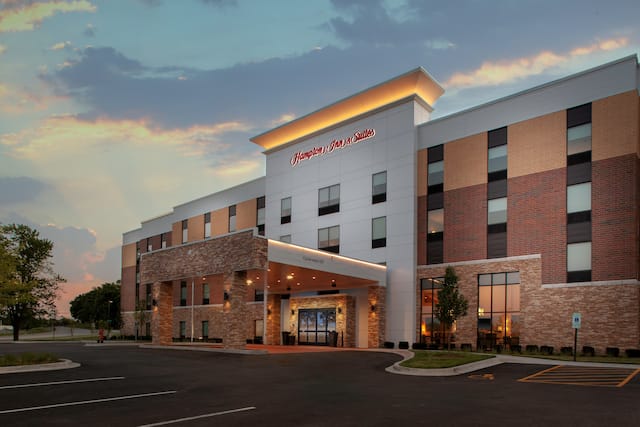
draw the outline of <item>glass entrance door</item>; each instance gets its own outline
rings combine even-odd
[[[329,341],[328,336],[329,332],[336,330],[336,310],[335,309],[301,309],[298,311],[299,315],[298,322],[298,343],[304,345],[328,345]]]

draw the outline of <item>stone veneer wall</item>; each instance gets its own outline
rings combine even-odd
[[[468,315],[458,320],[456,343],[471,343],[475,349],[477,340],[478,274],[519,271],[521,280],[521,291],[520,310],[522,324],[520,342],[523,347],[529,344],[554,346],[557,352],[562,346],[573,346],[573,330],[571,326],[571,314],[579,311],[582,315],[582,323],[578,338],[578,347],[585,345],[593,345],[598,353],[604,353],[605,347],[640,348],[640,287],[637,282],[624,285],[622,281],[588,285],[543,285],[541,274],[542,258],[535,256],[529,256],[453,264],[458,278],[459,289],[469,302]],[[420,279],[425,278],[443,277],[447,265],[443,264],[435,266],[420,266],[417,271],[417,303],[416,337],[420,337]]]
[[[266,327],[266,343],[272,345],[282,344],[281,341],[281,295],[277,294],[267,294],[267,310],[268,308]]]
[[[336,331],[339,335],[338,346],[342,345],[339,337],[344,336],[344,347],[355,347],[356,337],[356,330],[355,325],[356,319],[355,300],[353,296],[342,294],[308,297],[292,297],[290,300],[290,310],[294,310],[296,314],[284,313],[284,316],[289,317],[289,332],[296,335],[298,331],[298,309],[336,308]],[[339,307],[342,313],[337,312]]]
[[[382,347],[385,340],[385,329],[386,297],[386,288],[379,286],[370,286],[368,289],[368,305],[367,309],[368,313],[368,348],[378,348]],[[374,312],[369,308],[374,304],[376,308]]]
[[[172,298],[172,287],[171,283],[155,282],[152,288],[152,297],[156,305],[152,309],[151,323],[152,339],[152,344],[167,345],[172,344],[172,323],[173,319]]]

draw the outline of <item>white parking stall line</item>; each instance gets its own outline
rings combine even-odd
[[[243,408],[235,409],[212,413],[195,416],[177,419],[161,422],[150,424],[146,424],[138,427],[153,427],[160,426],[194,420],[223,415],[253,410],[258,409],[252,406]]]
[[[108,398],[63,403],[39,406],[33,407],[19,408],[7,410],[1,410],[0,414],[4,414],[31,411],[61,407],[73,406],[106,402],[113,401],[132,399],[155,396],[170,394],[176,393],[175,389],[174,391],[166,391],[133,395],[123,396]]]
[[[40,383],[24,384],[4,386],[0,386],[0,390],[7,389],[11,389],[32,387],[47,386],[54,385],[71,384],[75,383],[92,382],[104,381],[117,380],[121,380],[126,378],[124,377],[105,377],[101,378],[92,378],[86,379],[72,380],[49,382]]]

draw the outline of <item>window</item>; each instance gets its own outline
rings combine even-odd
[[[340,225],[319,229],[318,232],[318,249],[328,251],[328,252],[339,253],[340,235]]]
[[[291,223],[291,210],[292,208],[291,197],[289,197],[281,199],[281,224]]]
[[[254,291],[254,301],[259,302],[263,302],[264,300],[264,291],[255,289],[257,290]]]
[[[490,225],[494,224],[507,223],[507,199],[505,196],[504,198],[494,199],[488,201],[488,224]]]
[[[427,264],[437,264],[443,262],[443,245],[444,223],[444,209],[435,209],[427,212],[428,231],[427,238]]]
[[[180,321],[179,324],[179,335],[180,339],[182,339],[186,338],[186,321]]]
[[[387,175],[386,171],[372,174],[372,204],[380,203],[386,201],[387,183]]]
[[[567,213],[569,214],[584,211],[591,211],[591,182],[587,183],[572,185],[567,187]]]
[[[258,198],[257,199],[257,204],[256,223],[258,230],[258,235],[265,236],[265,197],[263,196]]]
[[[289,234],[287,235],[282,235],[279,240],[282,242],[289,243],[291,243],[291,235]]]
[[[430,193],[439,192],[443,192],[444,168],[444,161],[437,161],[439,162],[429,163],[428,166],[428,188]]]
[[[491,349],[498,345],[509,346],[519,344],[521,322],[520,307],[520,272],[508,272],[505,273],[482,274],[478,276],[478,339],[477,348],[482,349]]]
[[[149,238],[146,239],[147,245],[147,252],[151,252],[153,249],[152,240]]]
[[[581,243],[573,243],[567,245],[567,282],[574,282],[591,281],[591,242],[583,242]]]
[[[488,200],[487,227],[487,258],[499,258],[507,256],[507,197],[496,199]]]
[[[209,322],[208,320],[204,320],[203,322],[202,320],[202,338],[203,340],[207,340],[209,336]]]
[[[438,319],[435,315],[435,308],[438,301],[438,293],[445,279],[441,278],[420,279],[421,293],[421,342],[426,343],[440,343],[442,328]]]
[[[372,219],[372,248],[378,248],[386,246],[386,217],[380,217]]]
[[[228,211],[229,215],[228,226],[228,232],[232,232],[236,231],[236,205],[231,205],[233,206],[229,206]]]
[[[161,248],[163,248],[163,249],[167,247],[167,237],[166,233],[162,233],[161,236]]]
[[[211,236],[211,214],[212,213],[208,212],[204,214],[204,237],[206,238],[210,238]]]
[[[145,300],[146,310],[151,310],[152,306],[152,286],[151,284],[147,284],[146,287],[146,291]]]
[[[180,306],[186,306],[187,304],[187,285],[185,281],[182,281],[180,285]]]
[[[182,220],[182,243],[186,243],[188,240],[188,220],[184,219],[186,220]]]
[[[208,284],[207,283],[203,283],[202,288],[202,303],[203,305],[210,304],[210,288]]]
[[[488,132],[488,175],[487,196],[488,200],[507,196],[507,167],[508,163],[507,150],[507,127],[499,128]]]
[[[319,189],[318,198],[318,214],[319,216],[337,212],[339,212],[340,204],[340,185],[336,184],[331,186]]]

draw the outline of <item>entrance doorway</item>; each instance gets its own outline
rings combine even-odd
[[[329,345],[329,332],[336,331],[336,311],[334,307],[333,309],[299,309],[298,328],[298,343],[302,345]]]

